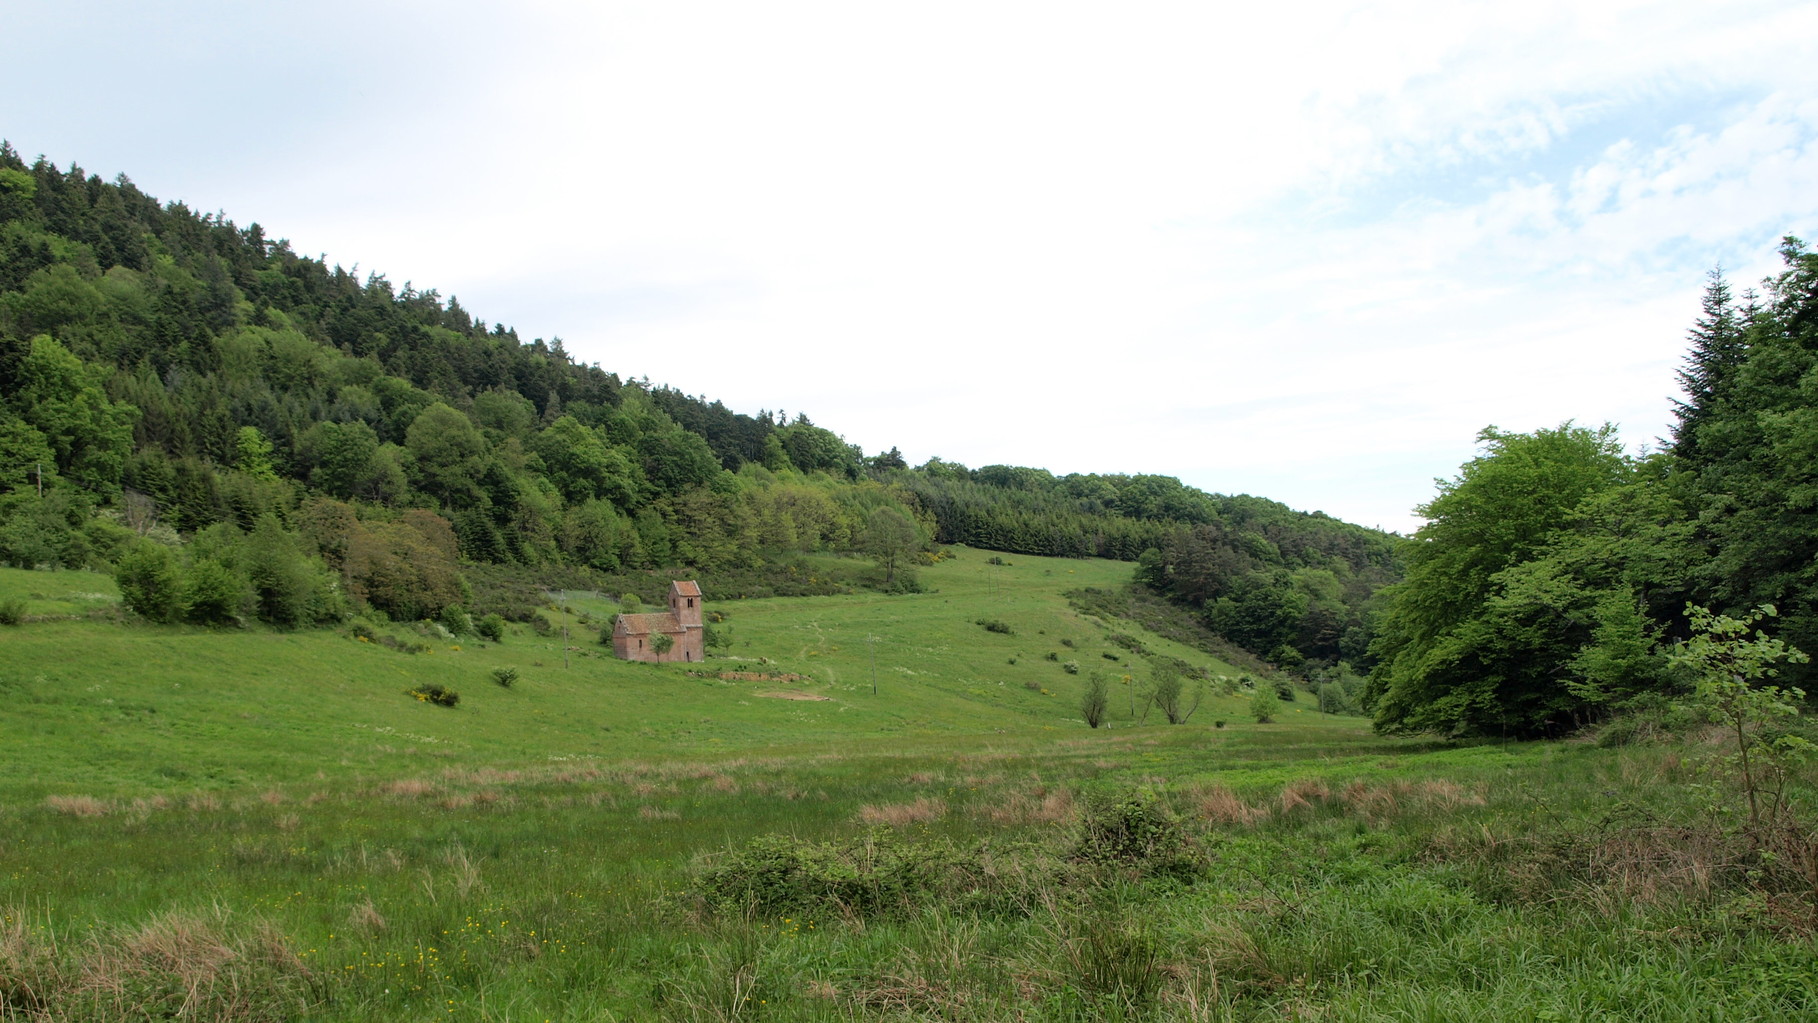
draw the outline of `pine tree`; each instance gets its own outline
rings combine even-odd
[[[1746,332],[1749,322],[1746,310],[1737,308],[1720,266],[1708,272],[1701,315],[1687,335],[1691,345],[1676,376],[1687,398],[1675,401],[1674,453],[1693,464],[1700,461],[1698,429],[1711,419],[1729,394],[1736,369],[1745,361],[1748,349]]]

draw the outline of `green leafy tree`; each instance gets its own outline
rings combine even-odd
[[[483,471],[487,446],[482,434],[464,414],[439,401],[424,409],[414,419],[406,432],[404,446],[411,456],[416,486],[449,509],[460,510],[478,507],[487,499],[479,481]]]
[[[635,508],[641,487],[631,463],[619,449],[609,447],[599,433],[583,425],[572,416],[562,416],[536,437],[534,448],[548,477],[568,501],[577,503],[602,497],[622,509]]]
[[[36,487],[43,482],[54,487],[57,468],[56,456],[44,434],[23,419],[11,417],[0,408],[0,493],[16,488]]]
[[[182,592],[183,615],[185,620],[193,624],[217,626],[237,626],[242,624],[244,611],[250,600],[249,588],[245,579],[233,567],[216,558],[208,557],[195,560],[184,573]]]
[[[35,336],[19,370],[19,387],[7,402],[14,414],[37,431],[52,451],[58,472],[87,488],[105,491],[118,487],[130,448],[136,408],[109,400],[101,387],[107,371],[85,363],[48,335]]]
[[[1585,523],[1588,502],[1631,481],[1633,469],[1609,426],[1594,430],[1565,424],[1556,429],[1514,435],[1488,428],[1479,437],[1487,449],[1419,511],[1427,519],[1408,548],[1407,581],[1392,588],[1372,652],[1380,658],[1367,697],[1382,731],[1538,735],[1570,728],[1583,697],[1567,687],[1568,669],[1600,624],[1593,613],[1600,608],[1611,618],[1627,613],[1622,602],[1600,599],[1620,585],[1597,586],[1573,570],[1571,557],[1556,557],[1572,526]]]
[[[243,542],[240,560],[252,597],[254,612],[259,619],[275,625],[298,627],[336,619],[346,610],[333,578],[322,563],[307,552],[302,537],[286,530],[275,516],[267,515],[260,518]]]
[[[1179,669],[1172,664],[1163,661],[1154,668],[1149,695],[1150,704],[1160,710],[1170,725],[1185,724],[1197,709],[1204,695],[1204,686],[1193,686],[1190,693],[1186,680]]]
[[[278,475],[272,461],[274,449],[271,443],[256,426],[242,426],[237,433],[235,443],[234,466],[238,471],[259,479],[276,480]]]
[[[153,622],[166,623],[176,621],[183,613],[183,579],[176,557],[170,549],[157,543],[142,541],[131,546],[115,564],[115,580],[127,609]]]
[[[1739,618],[1715,613],[1695,604],[1686,608],[1693,634],[1673,653],[1674,662],[1690,671],[1693,681],[1692,704],[1728,729],[1734,742],[1733,755],[1748,802],[1750,831],[1757,831],[1766,819],[1771,824],[1781,807],[1782,786],[1788,764],[1809,759],[1813,746],[1801,737],[1787,734],[1771,741],[1764,737],[1771,723],[1796,716],[1806,693],[1797,687],[1783,687],[1767,682],[1779,674],[1778,665],[1807,663],[1809,656],[1754,627],[1764,618],[1776,615],[1775,607],[1765,604]]]
[[[313,487],[337,498],[373,497],[369,484],[375,473],[374,461],[380,445],[378,435],[364,422],[341,423],[329,421],[315,424],[302,435],[299,444],[301,459],[308,467],[308,480]]]
[[[1279,702],[1270,686],[1258,679],[1253,688],[1249,701],[1249,712],[1258,724],[1267,724],[1273,721]]]
[[[1108,683],[1102,671],[1094,671],[1090,673],[1081,699],[1080,710],[1083,718],[1090,728],[1096,729],[1102,725],[1107,715],[1109,702]]]
[[[922,543],[920,532],[913,520],[896,508],[887,505],[875,508],[868,517],[862,541],[864,551],[877,560],[886,573],[885,586],[889,589],[895,582],[897,569]]]

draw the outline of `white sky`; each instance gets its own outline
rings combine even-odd
[[[302,252],[456,296],[473,315],[564,343],[579,360],[724,402],[737,412],[800,411],[872,453],[898,445],[908,459],[1173,475],[1210,492],[1256,494],[1365,524],[1410,531],[1413,509],[1473,454],[1476,431],[1615,421],[1632,447],[1666,434],[1677,367],[1708,269],[1721,262],[1739,287],[1775,271],[1779,236],[1818,234],[1818,4],[1770,2],[1063,3],[689,2],[132,2],[9,0],[0,14],[0,131],[28,160],[40,154],[266,230]]]

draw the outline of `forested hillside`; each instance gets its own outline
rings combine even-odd
[[[1669,448],[1641,456],[1626,454],[1613,429],[1567,424],[1525,435],[1488,428],[1478,437],[1484,449],[1420,511],[1429,520],[1407,547],[1407,580],[1392,588],[1372,651],[1380,660],[1370,687],[1379,726],[1391,730],[1519,736],[1557,734],[1623,710],[1657,711],[1688,692],[1692,681],[1676,643],[1690,635],[1694,603],[1733,618],[1734,637],[1764,629],[1808,652],[1818,650],[1818,323],[1818,256],[1791,237],[1783,243],[1784,272],[1738,298],[1720,273],[1712,272],[1679,379],[1683,391]],[[1809,663],[1772,664],[1756,681],[1807,684]]]
[[[151,619],[227,625],[258,619],[289,627],[334,620],[356,610],[417,619],[458,604],[511,616],[529,613],[508,587],[474,587],[474,578],[560,578],[630,586],[625,574],[666,568],[741,580],[740,591],[780,592],[791,552],[854,551],[891,563],[956,542],[1011,553],[1141,559],[1140,578],[1193,608],[1230,638],[1286,665],[1367,657],[1370,595],[1397,574],[1394,538],[1260,499],[1207,494],[1160,475],[1070,475],[1012,466],[967,467],[938,459],[911,468],[895,449],[870,456],[804,415],[751,414],[572,360],[560,340],[522,339],[513,328],[479,319],[450,297],[312,258],[250,226],[145,195],[123,175],[113,181],[0,149],[0,557],[13,566],[92,566],[114,573],[133,612]],[[913,573],[878,572],[872,586],[915,587]],[[790,579],[788,593],[848,584]]]

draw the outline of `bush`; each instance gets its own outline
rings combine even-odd
[[[1147,647],[1134,637],[1121,633],[1111,633],[1107,638],[1113,644],[1138,655],[1148,653]]]
[[[691,893],[710,909],[748,916],[814,911],[864,917],[912,915],[935,903],[986,913],[1023,914],[1036,900],[1037,872],[1010,871],[995,863],[1005,850],[963,850],[943,842],[905,846],[885,832],[874,831],[842,843],[816,843],[782,835],[762,835],[710,865],[695,871]]]
[[[1009,625],[1001,620],[991,619],[980,619],[975,622],[987,631],[1004,635],[1014,635],[1013,631]]]
[[[176,558],[169,548],[149,542],[137,543],[121,556],[113,574],[127,609],[153,622],[173,622],[182,615],[182,574]]]
[[[426,702],[445,707],[454,708],[459,702],[460,698],[457,692],[438,683],[430,683],[407,690],[406,694],[412,696],[421,702]]]
[[[1261,685],[1257,685],[1252,694],[1249,705],[1249,711],[1258,724],[1272,723],[1273,715],[1279,702],[1268,687]]]
[[[438,621],[449,633],[451,638],[475,634],[475,628],[471,616],[460,604],[450,604],[443,608],[438,617]]]
[[[183,577],[183,603],[185,619],[195,625],[242,625],[242,613],[250,598],[248,585],[243,577],[222,562],[210,558],[197,560]]]
[[[496,643],[502,642],[505,622],[500,615],[495,613],[485,615],[475,626],[476,630],[481,637]]]
[[[517,680],[519,675],[516,669],[508,667],[494,669],[491,673],[491,679],[502,688],[510,688]]]
[[[1098,792],[1087,796],[1073,857],[1086,863],[1137,868],[1145,875],[1164,875],[1185,878],[1198,874],[1204,865],[1189,839],[1180,818],[1151,792],[1139,791],[1113,797]]]
[[[1077,675],[1080,671],[1080,666],[1078,662],[1073,660],[1068,660],[1062,664],[1062,670],[1071,675]]]
[[[17,626],[24,620],[25,604],[24,599],[12,599],[0,600],[0,625]]]
[[[554,632],[554,626],[542,612],[536,612],[531,618],[529,623],[534,633],[540,636],[549,636]]]

